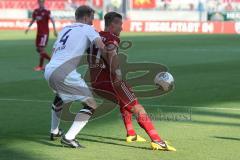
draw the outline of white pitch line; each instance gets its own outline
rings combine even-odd
[[[46,100],[41,100],[27,99],[16,99],[4,98],[0,98],[0,101],[12,101],[25,102],[35,102],[44,103],[48,103],[52,101]]]
[[[142,104],[143,106],[158,107],[165,107],[180,108],[186,108],[199,109],[214,110],[225,110],[236,111],[240,111],[240,108],[221,108],[211,107],[207,107],[201,106],[203,107],[197,106],[188,106],[172,105],[166,105],[162,104],[158,105],[154,104]],[[0,101],[10,101],[25,102],[31,102],[46,103],[50,103],[53,101],[47,100],[42,100],[26,99],[20,99],[4,98],[0,98]]]

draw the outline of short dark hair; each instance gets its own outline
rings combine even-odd
[[[105,25],[107,27],[112,23],[115,18],[119,18],[122,19],[122,15],[116,12],[109,12],[107,13],[106,13],[104,17]]]
[[[78,7],[75,12],[75,19],[77,20],[81,19],[85,16],[91,16],[92,13],[95,13],[95,11],[90,7],[86,5],[81,5],[83,6]]]

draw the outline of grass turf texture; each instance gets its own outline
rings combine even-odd
[[[239,82],[240,78],[239,70],[240,66],[240,50],[239,45],[240,37],[235,35],[206,35],[140,34],[123,34],[122,38],[133,42],[133,47],[127,51],[130,62],[140,62],[145,61],[161,63],[167,65],[175,78],[177,86],[173,92],[165,96],[151,99],[139,99],[145,106],[147,111],[152,115],[161,114],[171,118],[171,120],[155,119],[154,123],[160,134],[177,148],[177,152],[165,152],[149,150],[149,143],[137,143],[126,144],[125,139],[125,130],[117,109],[104,117],[90,122],[78,137],[81,144],[88,147],[80,150],[61,147],[59,141],[50,143],[48,135],[50,124],[50,106],[53,95],[46,83],[41,72],[34,72],[33,68],[38,62],[38,56],[35,52],[34,43],[35,33],[31,32],[27,36],[21,31],[0,31],[0,70],[1,75],[0,82],[0,160],[27,159],[39,160],[48,159],[57,160],[61,159],[122,160],[132,159],[177,160],[191,160],[195,159],[202,160],[234,160],[239,159],[240,129],[240,96],[239,92],[240,88]],[[148,137],[135,123],[136,130],[141,136]],[[69,127],[70,122],[62,122],[65,130]],[[49,44],[48,51],[50,51],[54,40],[51,38]],[[176,121],[172,119],[177,116],[182,116],[182,120]],[[76,111],[79,106],[75,105]]]

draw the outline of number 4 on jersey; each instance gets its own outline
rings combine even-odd
[[[70,29],[66,31],[61,38],[60,41],[64,46],[67,41],[69,37],[69,35],[66,35],[73,29]]]

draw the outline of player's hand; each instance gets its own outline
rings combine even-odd
[[[57,37],[58,35],[57,31],[55,29],[54,34],[54,36]]]

